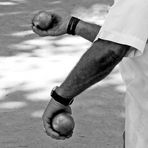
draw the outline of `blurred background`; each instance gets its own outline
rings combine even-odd
[[[73,114],[76,124],[73,137],[64,141],[57,141],[50,138],[44,133],[41,118],[44,110],[50,99],[50,92],[53,87],[60,84],[63,81],[82,55],[89,47],[91,43],[77,36],[70,36],[66,35],[57,37],[40,37],[32,32],[31,27],[31,20],[35,13],[41,10],[50,10],[60,8],[66,9],[70,13],[86,21],[102,25],[110,8],[114,0],[35,0],[0,0],[0,148],[81,148],[122,148],[122,133],[124,129],[124,103],[125,87],[117,66],[109,76],[102,81],[91,87],[76,98],[72,106]]]

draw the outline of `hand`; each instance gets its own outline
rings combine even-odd
[[[42,118],[44,127],[45,129],[45,133],[46,131],[47,135],[55,139],[59,140],[63,140],[67,138],[70,138],[72,135],[72,133],[66,137],[62,136],[58,133],[53,130],[51,124],[51,120],[56,113],[60,111],[64,111],[68,113],[72,114],[72,112],[70,106],[65,106],[59,103],[53,99],[51,97],[51,99],[48,105],[47,104],[47,108],[46,108]]]
[[[38,20],[37,19],[39,14],[36,14],[32,20],[32,28],[35,33],[41,36],[56,36],[63,35],[67,33],[67,28],[71,17],[68,12],[67,12],[64,10],[55,10],[53,11],[49,11],[47,12],[52,18],[51,22],[52,24],[50,28],[46,30],[43,30],[36,27],[35,25]]]

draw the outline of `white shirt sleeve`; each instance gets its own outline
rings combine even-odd
[[[136,56],[143,54],[148,36],[148,0],[116,0],[116,1],[113,6],[112,6],[106,19],[101,29],[96,38],[96,39],[100,38],[101,39],[112,41],[118,43],[127,45],[131,46],[131,51],[129,55],[128,54],[129,57]]]

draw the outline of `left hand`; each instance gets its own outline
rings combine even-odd
[[[52,19],[51,21],[53,27],[46,30],[42,30],[38,28],[37,28],[35,24],[39,21],[38,18],[39,14],[37,14],[33,17],[32,22],[32,30],[37,34],[41,36],[58,36],[63,35],[67,33],[67,29],[69,22],[71,18],[71,15],[70,17],[69,13],[62,9],[63,10],[55,10],[57,9],[50,11],[45,11],[49,14],[48,15],[52,16],[52,17],[54,21],[52,22]]]

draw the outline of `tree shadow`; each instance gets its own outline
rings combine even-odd
[[[108,0],[107,5],[103,4],[106,2],[100,0],[97,4],[95,0],[90,2],[81,0],[80,2],[76,1],[74,2],[70,0],[70,1],[65,0],[61,1],[47,1],[42,2],[39,0],[35,1],[35,0],[26,1],[28,0],[16,1],[11,0],[13,1],[6,1],[2,2],[4,6],[3,7],[1,11],[0,9],[1,28],[0,45],[1,50],[0,53],[1,56],[12,56],[23,53],[24,52],[36,56],[32,53],[39,49],[43,47],[43,43],[41,43],[41,47],[38,43],[39,40],[44,42],[44,39],[47,43],[49,41],[50,44],[45,44],[48,46],[44,48],[56,48],[57,52],[58,51],[57,46],[69,46],[69,50],[62,51],[64,52],[68,51],[67,52],[71,50],[73,54],[75,49],[74,45],[83,41],[84,44],[88,43],[76,37],[71,37],[72,39],[73,40],[69,41],[69,45],[62,44],[66,42],[67,42],[67,36],[54,37],[47,38],[43,38],[40,40],[37,35],[34,34],[31,29],[31,22],[32,18],[37,11],[42,10],[46,10],[53,9],[57,7],[61,9],[61,8],[68,9],[66,10],[71,12],[70,13],[80,17],[87,21],[91,21],[98,23],[102,23],[103,20],[108,10],[108,6],[110,3]],[[29,41],[31,41],[34,40],[34,44],[29,45]],[[56,42],[60,42],[62,41],[63,43],[59,44]],[[86,5],[90,6],[89,10]],[[101,22],[96,22],[99,20]],[[54,53],[57,54],[58,52]],[[77,48],[76,51],[77,53]]]
[[[53,9],[56,7],[67,9],[70,13],[83,17],[87,20],[94,21],[99,18],[100,19],[99,23],[103,20],[107,12],[108,6],[105,7],[106,4],[111,5],[112,1],[98,0],[87,1],[85,0],[74,1],[70,0],[55,1],[43,0],[11,0],[7,1],[1,1],[0,6],[4,6],[0,10],[1,27],[0,44],[0,114],[1,118],[0,123],[0,147],[12,147],[49,148],[65,147],[70,148],[83,147],[87,148],[94,147],[108,147],[122,144],[120,137],[124,124],[124,104],[123,100],[124,94],[124,90],[118,88],[123,85],[121,81],[117,79],[119,72],[115,70],[114,72],[103,81],[89,89],[77,97],[72,107],[73,109],[73,115],[76,122],[76,126],[74,134],[71,139],[61,142],[49,138],[44,132],[41,117],[46,106],[50,99],[50,92],[53,87],[60,84],[81,56],[91,44],[87,41],[81,38],[72,36],[48,37],[40,38],[31,31],[31,27],[30,25],[32,16],[39,10],[45,10]],[[98,14],[99,14],[98,18],[92,18],[92,16]],[[95,11],[99,7],[99,12]],[[84,13],[88,13],[85,16]]]
[[[72,105],[73,115],[76,125],[73,136],[71,139],[62,142],[54,140],[47,136],[44,132],[41,117],[46,106],[50,99],[49,94],[49,89],[44,86],[37,88],[37,86],[31,89],[28,88],[25,83],[15,86],[4,88],[7,92],[0,102],[0,110],[1,116],[0,125],[1,131],[0,129],[1,136],[0,140],[1,146],[6,147],[10,146],[11,147],[41,147],[41,146],[54,148],[59,147],[86,147],[88,148],[92,146],[95,147],[101,147],[105,146],[109,148],[109,146],[122,146],[122,142],[121,135],[124,128],[124,98],[125,92],[117,91],[116,87],[120,84],[108,84],[110,78],[107,78],[105,83],[108,85],[97,85],[87,90],[77,97]]]

